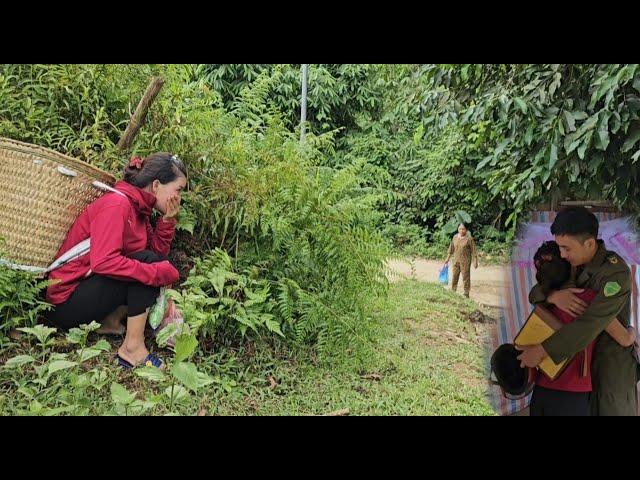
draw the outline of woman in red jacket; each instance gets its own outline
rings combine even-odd
[[[144,342],[144,333],[149,309],[155,302],[161,288],[179,280],[179,273],[167,259],[175,232],[176,218],[180,208],[181,194],[187,183],[187,171],[182,161],[170,153],[156,153],[144,159],[134,157],[124,172],[124,180],[117,183],[114,191],[106,194],[88,206],[72,226],[59,252],[58,257],[90,238],[90,252],[54,270],[48,277],[54,283],[47,289],[47,301],[55,306],[48,319],[58,328],[67,329],[96,321],[102,324],[102,333],[123,333],[121,321],[127,315],[126,337],[118,352],[118,359],[121,366],[128,368],[143,364],[162,367],[162,362],[148,351]],[[149,220],[154,209],[161,213],[153,229]]]

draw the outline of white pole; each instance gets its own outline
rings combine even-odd
[[[301,113],[301,142],[304,142],[306,134],[307,106],[308,79],[309,64],[302,64],[302,90]]]

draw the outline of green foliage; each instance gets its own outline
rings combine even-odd
[[[224,250],[216,249],[203,259],[199,259],[186,282],[182,286],[182,292],[169,292],[183,312],[194,332],[209,337],[239,334],[244,337],[249,329],[255,333],[272,332],[282,335],[280,325],[271,312],[274,303],[270,302],[270,286],[267,281],[251,278],[251,271],[241,275],[233,271],[232,260]]]
[[[194,363],[186,361],[193,356],[198,344],[193,335],[179,335],[176,344],[176,354],[167,373],[153,367],[139,367],[134,370],[136,376],[146,381],[143,390],[144,398],[140,399],[137,391],[133,392],[119,382],[123,379],[113,368],[110,355],[111,345],[103,339],[91,344],[88,336],[100,327],[96,322],[91,324],[71,329],[64,338],[55,337],[56,329],[42,326],[20,328],[32,345],[26,348],[21,346],[23,353],[8,358],[0,368],[0,392],[9,391],[7,411],[20,415],[89,415],[98,412],[103,414],[132,415],[162,413],[175,414],[191,397],[191,392],[198,392],[212,383],[221,381],[199,370]],[[111,397],[114,411],[104,407],[110,403],[104,401],[107,396]],[[5,413],[5,406],[0,402],[1,411]]]
[[[216,250],[197,263],[177,298],[191,324],[206,335],[229,332],[229,325],[234,325],[239,333],[268,331],[294,338],[299,342],[316,341],[322,353],[362,336],[360,330],[365,328],[366,300],[385,291],[384,262],[388,253],[383,240],[374,228],[378,216],[372,208],[379,200],[379,194],[361,186],[360,166],[355,165],[339,172],[324,168],[316,168],[314,176],[306,175],[297,166],[281,164],[276,167],[269,167],[262,178],[271,185],[263,199],[261,213],[245,226],[247,233],[253,235],[253,241],[238,244],[236,264],[224,251]]]
[[[88,335],[100,326],[94,322],[71,330],[62,342],[53,337],[57,330],[39,325],[19,329],[30,340],[36,340],[36,345],[31,347],[29,354],[22,354],[9,358],[0,369],[0,375],[5,385],[9,384],[14,393],[10,398],[12,413],[22,415],[60,415],[64,414],[87,415],[92,406],[89,400],[89,391],[99,392],[104,389],[108,380],[108,375],[104,368],[91,366],[95,358],[110,350],[110,346],[104,339],[89,347]],[[61,343],[68,347],[74,345],[80,347],[73,351],[66,347],[64,352],[56,351]]]
[[[0,136],[32,143],[57,150],[106,168],[117,168],[120,164],[114,148],[129,116],[129,112],[148,79],[145,75],[149,70],[139,69],[132,65],[58,64],[1,64],[0,69]]]
[[[638,141],[640,137],[640,71],[637,64],[485,64],[481,65],[423,65],[420,70],[427,94],[420,99],[426,127],[438,129],[454,124],[461,128],[466,140],[464,154],[477,163],[477,170],[492,198],[504,198],[511,213],[505,223],[513,227],[528,208],[543,200],[549,200],[550,193],[557,198],[593,199],[604,198],[612,200],[621,208],[637,212],[639,206],[637,161],[640,156]]]
[[[310,168],[311,175],[301,175],[299,166],[280,167],[272,173],[290,179],[269,190],[270,194],[257,224],[255,248],[244,252],[247,256],[239,260],[260,268],[260,275],[266,277],[272,284],[271,292],[276,292],[277,309],[284,331],[293,333],[299,342],[315,340],[321,352],[344,346],[349,340],[362,337],[361,329],[366,329],[367,301],[385,291],[384,263],[388,253],[384,240],[374,227],[380,218],[374,208],[382,199],[379,191],[366,186],[362,173],[367,165],[357,162],[339,171],[324,167]]]
[[[384,213],[383,228],[395,246],[408,253],[434,248],[456,229],[460,221],[471,222],[475,231],[486,225],[501,226],[505,215],[505,203],[500,198],[492,198],[476,168],[477,162],[465,154],[466,140],[460,127],[453,123],[442,129],[426,128],[422,120],[422,111],[414,106],[426,89],[420,82],[417,66],[399,66],[384,70],[386,96],[379,118],[362,118],[359,131],[341,139],[335,159],[336,164],[347,164],[359,159],[365,159],[386,173],[380,186],[389,191],[381,208]],[[478,238],[481,245],[484,239]]]
[[[258,176],[267,172],[269,166],[303,162],[306,176],[313,165],[341,168],[364,159],[370,167],[360,170],[366,185],[387,190],[384,203],[377,205],[385,217],[380,223],[385,231],[399,233],[390,240],[395,244],[407,244],[406,236],[415,236],[417,226],[424,230],[416,242],[434,243],[458,209],[468,213],[478,236],[487,226],[505,232],[508,242],[518,219],[537,203],[555,198],[608,198],[629,211],[638,211],[636,162],[640,156],[640,74],[636,64],[437,64],[382,65],[326,64],[311,65],[309,87],[310,134],[307,149],[296,146],[300,96],[300,64],[98,65],[25,65],[5,64],[0,67],[0,135],[49,146],[117,172],[125,161],[113,148],[151,74],[163,74],[168,81],[133,149],[142,154],[162,149],[180,152],[191,166],[193,190],[186,196],[184,214],[180,221],[181,244],[190,253],[203,255],[216,246],[230,251],[250,237],[246,228],[254,228],[265,197],[265,184]]]
[[[416,282],[399,282],[391,286],[391,295],[374,303],[374,346],[365,357],[345,351],[338,362],[325,365],[317,364],[313,348],[278,348],[259,342],[248,342],[238,349],[223,349],[213,352],[196,352],[180,361],[195,364],[198,374],[190,367],[178,367],[177,374],[183,381],[174,378],[171,358],[166,371],[145,367],[126,372],[114,367],[112,354],[102,349],[107,342],[87,340],[84,350],[101,349],[100,355],[80,363],[77,340],[84,338],[86,331],[76,332],[73,337],[39,333],[47,344],[45,355],[38,339],[30,334],[33,343],[0,347],[0,415],[317,415],[348,407],[351,415],[466,415],[491,414],[491,407],[486,401],[481,339],[467,317],[475,308],[473,303],[436,285]],[[66,362],[78,364],[53,371]],[[187,384],[197,386],[196,390],[188,389]]]
[[[51,307],[41,298],[43,289],[47,286],[48,282],[40,280],[30,273],[10,269],[0,264],[0,344],[2,339],[10,330],[20,327],[31,327],[35,325],[39,316]]]
[[[292,130],[291,109],[283,108],[298,101],[297,93],[285,86],[299,83],[299,66],[279,65],[257,69],[248,82],[233,85],[233,97],[206,75],[207,70],[195,65],[3,65],[0,70],[0,134],[46,146],[83,159],[117,174],[126,160],[114,148],[150,76],[160,74],[167,80],[131,150],[143,156],[154,151],[176,151],[189,167],[190,189],[185,193],[176,247],[188,257],[204,259],[183,291],[189,321],[201,327],[202,335],[216,338],[215,329],[220,328],[221,338],[238,339],[249,333],[279,336],[316,344],[323,353],[363,336],[370,297],[385,291],[384,262],[388,250],[376,227],[380,217],[376,210],[383,195],[372,183],[376,175],[365,162],[357,161],[338,169],[322,165],[325,150],[330,152],[334,136],[329,130],[352,122],[353,105],[369,109],[373,101],[365,98],[370,85],[362,80],[373,67],[358,65],[313,66],[311,70],[312,119],[325,134],[310,134],[304,146]],[[204,270],[223,253],[229,263],[217,272],[226,277],[222,294],[211,285]],[[216,307],[220,294],[225,301]]]
[[[382,94],[373,72],[379,67],[369,64],[310,64],[309,79],[308,106],[308,121],[313,132],[320,133],[341,129],[347,131],[355,126],[358,114],[363,111],[375,111],[381,102]],[[203,64],[193,66],[192,73],[194,79],[201,79],[221,94],[224,104],[232,109],[237,105],[243,91],[254,87],[265,75],[271,76],[277,71],[279,81],[270,85],[264,91],[266,95],[266,104],[281,112],[288,128],[296,129],[300,121],[301,77],[301,65],[297,64],[270,65],[266,64]]]
[[[192,413],[198,401],[206,402],[209,394],[232,396],[249,368],[220,365],[253,341],[272,352],[305,352],[311,359],[357,357],[374,337],[374,307],[388,290],[384,264],[390,253],[387,235],[399,245],[416,245],[423,252],[447,242],[448,223],[465,211],[472,219],[474,235],[499,245],[506,217],[511,213],[512,198],[488,191],[485,170],[477,171],[477,152],[492,139],[489,121],[472,126],[456,121],[456,111],[445,114],[442,103],[429,103],[442,89],[421,65],[311,65],[309,87],[309,134],[304,145],[299,143],[300,65],[0,65],[0,135],[56,149],[118,174],[130,153],[175,152],[186,161],[190,173],[174,247],[187,258],[197,260],[187,281],[173,293],[194,332],[177,335],[175,360],[169,360],[166,372],[140,367],[128,378],[101,362],[109,344],[89,341],[94,325],[72,330],[62,342],[51,330],[34,323],[46,306],[38,299],[44,285],[23,274],[0,269],[1,332],[18,325],[32,345],[7,345],[14,354],[0,371],[0,408],[20,414],[161,414]],[[114,148],[151,76],[160,74],[167,80],[130,152],[120,154]],[[437,113],[438,123],[425,120]]]
[[[156,397],[154,405],[161,403],[172,413],[175,405],[189,400],[191,395],[188,391],[195,392],[213,383],[216,380],[198,369],[194,363],[185,361],[192,357],[198,346],[198,341],[194,333],[182,333],[176,338],[175,355],[166,373],[155,367],[136,368],[135,373],[140,377],[161,386],[168,385],[164,390],[164,395]],[[112,384],[112,399],[118,408],[125,409],[134,402],[135,397],[118,384]]]
[[[220,328],[221,337],[234,338],[234,330],[240,334],[268,332],[305,342],[318,342],[319,349],[324,352],[362,336],[358,331],[364,327],[368,298],[384,291],[386,282],[383,269],[387,251],[383,237],[375,230],[380,217],[376,208],[383,199],[381,190],[370,185],[376,174],[364,161],[355,162],[340,169],[317,166],[326,138],[310,135],[308,144],[301,146],[296,135],[286,129],[278,110],[269,107],[266,97],[273,85],[281,82],[283,68],[274,68],[272,72],[262,72],[250,86],[243,89],[232,113],[209,108],[186,113],[185,120],[191,126],[179,141],[173,129],[167,128],[162,131],[163,145],[175,145],[190,162],[191,190],[186,196],[184,209],[192,218],[193,236],[184,239],[190,255],[202,258],[204,263],[195,268],[181,295],[190,320],[206,336],[216,337],[213,328]],[[219,294],[204,274],[213,268],[225,278],[224,302],[214,303]],[[245,289],[258,297],[247,310]],[[211,95],[206,89],[192,92],[195,97]],[[230,261],[219,264],[221,252],[226,251]]]

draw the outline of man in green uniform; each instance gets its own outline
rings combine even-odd
[[[559,213],[551,228],[563,256],[572,266],[572,271],[577,289],[569,289],[554,291],[545,296],[539,285],[534,286],[528,298],[532,304],[545,303],[554,305],[577,316],[574,322],[565,326],[541,344],[522,348],[523,352],[519,358],[523,366],[535,367],[548,356],[557,363],[581,351],[593,340],[597,338],[592,366],[593,391],[590,399],[591,415],[614,415],[635,416],[637,412],[637,363],[633,355],[633,347],[622,347],[603,331],[615,317],[627,328],[630,322],[631,273],[629,268],[621,257],[605,248],[604,241],[597,240],[599,224],[595,216],[583,207],[571,207]],[[599,292],[589,306],[574,295],[580,288]]]

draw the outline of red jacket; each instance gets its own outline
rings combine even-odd
[[[92,273],[126,281],[137,281],[143,284],[156,287],[169,285],[179,280],[179,273],[168,261],[152,264],[146,264],[126,257],[144,250],[151,250],[162,255],[168,255],[175,232],[175,220],[167,222],[159,219],[154,232],[151,226],[150,217],[156,201],[155,195],[144,191],[121,180],[114,187],[126,196],[111,192],[106,194],[88,206],[71,228],[56,258],[60,256],[87,238],[91,239],[91,248],[88,254],[66,264],[50,273],[49,279],[57,283],[47,288],[47,301],[55,305],[63,303],[67,300],[81,281]]]
[[[552,381],[542,373],[538,372],[536,384],[540,386],[548,389],[573,392],[592,392],[591,369],[591,365],[595,340],[587,346],[586,350],[587,358],[585,358],[585,350],[577,353],[559,377]],[[551,306],[550,310],[562,323],[567,324],[572,323],[576,317],[569,313],[555,306]],[[597,291],[587,289],[575,295],[590,305],[597,294]],[[582,371],[585,366],[587,371]]]

